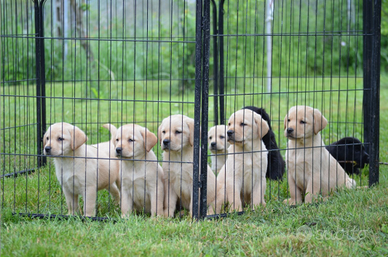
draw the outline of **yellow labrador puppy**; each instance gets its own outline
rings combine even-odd
[[[86,145],[87,137],[81,129],[68,123],[63,122],[51,125],[44,136],[44,154],[54,158],[55,169],[57,178],[64,192],[68,208],[69,215],[74,215],[79,209],[78,198],[80,194],[84,200],[84,216],[94,216],[96,204],[97,190],[107,189],[118,204],[120,198],[120,194],[116,184],[118,181],[118,174],[119,168],[117,159],[112,159],[105,143],[101,145]]]
[[[161,167],[157,162],[157,157],[151,149],[156,145],[157,141],[155,134],[151,133],[147,128],[134,124],[128,124],[120,127],[117,131],[114,143],[115,147],[116,155],[121,158],[120,165],[121,197],[121,206],[122,216],[126,215],[134,210],[149,213],[153,216],[158,215],[164,215],[163,206],[164,196],[163,171]],[[106,124],[107,127],[113,125]]]
[[[217,178],[218,187],[222,188],[219,192],[218,198],[223,199],[224,202],[228,202],[231,210],[242,211],[243,203],[253,203],[252,209],[261,204],[265,206],[265,202],[264,198],[266,187],[266,174],[268,162],[267,157],[268,153],[262,139],[269,131],[268,123],[258,114],[248,109],[241,109],[230,116],[228,123],[228,129],[227,134],[230,145],[228,149],[228,157]]]
[[[320,133],[326,126],[328,122],[318,109],[307,106],[295,106],[290,108],[284,120],[284,134],[288,139],[288,145],[286,153],[286,163],[288,171],[288,181],[291,198],[285,201],[292,205],[303,202],[303,198],[306,203],[312,202],[313,198],[320,194],[327,196],[330,192],[338,187],[346,186],[348,188],[355,187],[356,184],[354,180],[350,178],[336,160],[330,154],[326,149]]]
[[[190,211],[191,217],[193,213],[192,207],[193,193],[193,153],[194,131],[194,120],[184,115],[173,115],[164,119],[158,129],[158,135],[163,153],[163,169],[165,177],[165,199],[164,204],[165,208],[165,216],[173,217],[177,204],[182,203],[182,206]],[[208,165],[207,172],[207,205],[209,206],[208,213],[213,215],[215,206],[214,205],[215,197],[216,177]]]
[[[226,139],[227,139],[226,130],[227,132],[227,126],[223,125],[219,125],[211,127],[208,133],[208,147],[212,154],[211,159],[211,169],[217,174],[225,163],[226,162],[227,154],[227,150],[229,146],[229,144]]]

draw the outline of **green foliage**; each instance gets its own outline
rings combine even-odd
[[[195,8],[193,3],[177,0],[173,2],[174,13],[170,20],[164,20],[166,15],[150,12],[149,26],[132,27],[126,24],[128,17],[113,16],[107,25],[103,23],[97,26],[98,12],[95,6],[86,4],[82,6],[88,18],[89,43],[94,55],[94,63],[87,59],[80,40],[76,40],[74,28],[69,29],[69,39],[63,40],[57,39],[56,30],[52,26],[50,21],[53,17],[51,12],[46,11],[45,33],[47,37],[45,41],[46,75],[47,79],[53,81],[66,80],[170,80],[176,90],[194,89],[195,67]],[[347,76],[361,73],[362,66],[362,3],[354,2],[353,16],[349,19],[347,15],[347,1],[301,1],[297,2],[275,1],[272,32],[272,77],[333,76]],[[228,36],[224,37],[225,72],[226,78],[245,77],[253,77],[257,79],[252,83],[260,84],[259,78],[265,78],[267,68],[265,26],[267,15],[264,7],[265,1],[234,1],[225,3],[224,30]],[[35,41],[33,37],[2,37],[4,73],[4,81],[10,82],[29,79],[35,76]],[[387,20],[388,0],[382,0],[381,51],[381,63],[382,71],[388,71],[388,53]],[[2,23],[2,35],[26,34],[33,35],[34,31],[33,21],[25,31],[25,18],[13,25],[12,10],[3,19],[9,22]],[[213,77],[213,50],[211,41],[210,65],[210,76]],[[33,9],[22,10],[21,16],[33,17]],[[99,92],[98,82],[91,82],[90,87]],[[93,97],[102,97],[97,94],[89,93]],[[51,4],[46,4],[46,8],[51,8]],[[63,53],[67,46],[67,56]]]

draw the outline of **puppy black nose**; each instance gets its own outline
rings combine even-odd
[[[216,146],[216,142],[211,142],[211,147],[215,147]]]
[[[170,140],[168,139],[164,139],[163,142],[163,144],[167,146],[168,144],[169,146]]]
[[[287,133],[290,134],[295,131],[294,130],[293,128],[292,128],[287,128]]]
[[[46,146],[45,149],[45,150],[48,155],[51,151],[51,147],[50,146]]]
[[[117,147],[116,149],[116,153],[119,154],[123,153],[122,152],[122,148],[121,147]]]
[[[234,135],[234,131],[232,130],[228,130],[227,133],[228,136],[230,137]]]

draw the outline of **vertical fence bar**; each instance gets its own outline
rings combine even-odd
[[[200,179],[201,183],[200,196],[201,200],[200,205],[200,218],[206,217],[207,211],[207,143],[208,121],[208,112],[209,80],[209,65],[210,43],[210,0],[205,0],[204,5],[204,14],[202,23],[203,29],[203,58],[202,97],[202,113],[201,136],[201,174]]]
[[[34,0],[35,18],[35,39],[36,45],[35,49],[36,57],[36,71],[37,83],[36,87],[37,121],[37,164],[39,168],[46,164],[47,160],[46,157],[42,156],[42,136],[44,132],[46,127],[45,102],[44,95],[45,97],[45,69],[44,42],[44,29],[43,10],[44,0]]]
[[[213,97],[214,105],[214,120],[215,124],[213,125],[217,125],[219,124],[218,115],[219,110],[218,109],[219,103],[218,98],[219,100],[218,79],[218,49],[218,43],[217,45],[218,37],[217,14],[217,6],[215,2],[215,0],[212,0],[212,4],[213,10],[212,9],[213,21],[213,34],[215,35],[213,38],[213,66],[214,86],[214,99]]]
[[[371,111],[370,116],[370,140],[371,144],[370,151],[369,183],[369,187],[379,182],[379,136],[380,114],[380,57],[381,35],[381,0],[374,0],[372,18],[373,16],[372,37],[372,48],[371,83],[371,93],[370,91],[371,97],[370,105]]]
[[[192,203],[193,217],[191,218],[199,219],[199,215],[198,211],[199,205],[199,189],[200,185],[199,176],[199,162],[200,136],[201,98],[201,92],[202,58],[202,1],[198,0],[196,3],[196,34],[195,65],[196,65],[195,72],[195,101],[194,124],[194,148],[193,155],[194,153],[193,162],[193,198]]]
[[[371,122],[370,117],[371,109],[370,111],[371,99],[371,82],[372,44],[372,0],[364,0],[363,5],[363,82],[364,86],[363,99],[364,128],[364,139],[367,144],[365,144],[366,149],[369,154],[370,152],[370,126]]]
[[[218,8],[219,8],[219,19],[218,24],[219,46],[219,83],[220,115],[220,124],[225,124],[225,116],[224,95],[224,36],[223,38],[224,30],[224,4],[225,0],[220,0]]]

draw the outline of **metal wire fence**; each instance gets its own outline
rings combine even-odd
[[[244,211],[272,201],[292,200],[300,189],[304,202],[317,191],[324,195],[342,185],[340,174],[359,186],[372,185],[379,181],[379,72],[381,3],[377,1],[259,1],[129,0],[43,0],[25,1],[2,1],[0,14],[1,48],[1,205],[14,213],[36,216],[80,214],[99,218],[126,215],[132,212],[170,216],[191,215],[196,218],[224,215],[232,211]],[[317,145],[293,145],[291,108],[298,105],[315,107],[312,123],[325,123],[313,138],[323,137]],[[303,178],[312,172],[319,175],[311,180],[320,188],[310,190],[295,179],[298,153],[303,153]],[[336,176],[332,184],[325,182],[334,168]],[[298,126],[293,129],[299,135],[309,125]],[[306,107],[300,117],[303,123],[308,123]],[[326,154],[327,147],[338,166],[329,166],[333,161]],[[56,145],[62,152],[55,155]],[[115,196],[117,186],[120,194]]]

